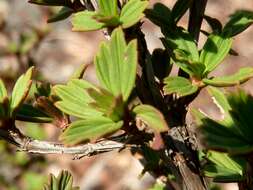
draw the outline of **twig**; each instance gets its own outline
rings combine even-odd
[[[0,129],[0,137],[5,140],[17,146],[18,147],[18,151],[25,151],[30,153],[45,154],[70,154],[74,155],[74,159],[79,159],[83,157],[94,155],[115,150],[119,150],[125,148],[126,146],[124,143],[111,140],[102,140],[98,142],[94,143],[89,143],[82,145],[71,147],[65,147],[63,144],[50,142],[46,141],[35,140],[29,137],[25,136],[17,129],[6,130]]]

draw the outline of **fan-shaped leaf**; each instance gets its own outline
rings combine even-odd
[[[113,32],[111,41],[108,43],[103,43],[100,48],[100,50],[95,60],[96,69],[98,78],[102,86],[110,92],[116,97],[122,95],[124,101],[127,100],[134,86],[135,82],[136,73],[137,65],[137,45],[135,40],[126,45],[122,29],[117,29]]]
[[[183,77],[166,77],[164,81],[166,85],[165,85],[163,89],[165,94],[170,94],[175,93],[179,96],[186,96],[195,93],[198,89],[198,87],[197,86],[192,84],[191,81]]]
[[[75,79],[70,81],[67,85],[57,85],[54,87],[54,91],[56,94],[61,100],[55,103],[56,107],[61,110],[65,113],[81,118],[95,117],[98,116],[102,115],[102,113],[93,108],[88,105],[92,100],[92,99],[89,95],[86,90],[90,88],[93,88],[93,85],[83,80],[82,80]]]
[[[95,139],[112,133],[116,131],[122,127],[123,123],[124,122],[120,121],[116,123],[111,120],[111,119],[101,116],[97,116],[96,118],[88,118],[85,120],[81,120],[73,122],[64,132],[61,136],[60,139],[64,141],[64,143],[71,145],[79,143],[83,141],[85,141]]]
[[[82,11],[82,12],[75,13],[72,19],[73,30],[76,31],[91,31],[98,30],[106,26],[106,24],[101,22],[99,22],[94,18],[97,14],[96,12],[86,11]]]
[[[135,24],[144,16],[143,11],[147,8],[148,4],[148,1],[134,0],[130,0],[124,5],[120,14],[120,19],[123,28],[127,28]]]

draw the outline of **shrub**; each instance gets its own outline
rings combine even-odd
[[[52,22],[59,21],[72,15],[73,30],[80,32],[102,30],[106,40],[102,42],[94,60],[99,86],[82,79],[87,67],[83,66],[78,69],[67,83],[63,85],[37,84],[34,93],[34,102],[26,101],[31,85],[37,81],[32,81],[33,72],[36,67],[30,67],[16,82],[11,95],[7,93],[4,83],[0,81],[0,114],[1,120],[0,137],[16,145],[20,150],[40,154],[73,154],[76,159],[101,153],[130,148],[133,153],[138,152],[143,156],[145,163],[143,172],[150,172],[158,179],[164,175],[162,184],[158,184],[152,189],[182,189],[195,190],[210,189],[210,178],[215,182],[237,182],[241,189],[252,189],[252,145],[251,114],[253,110],[253,97],[241,90],[237,92],[226,94],[218,88],[240,85],[253,77],[253,67],[240,68],[235,74],[227,76],[212,76],[212,72],[218,67],[227,56],[233,56],[237,53],[232,49],[233,38],[248,28],[253,23],[253,12],[246,10],[237,11],[231,15],[229,21],[223,26],[220,21],[205,14],[206,0],[199,1],[177,0],[175,4],[171,9],[160,3],[155,4],[152,8],[148,8],[148,0],[130,0],[126,1],[106,0],[91,1],[87,0],[30,0],[30,3],[49,6],[62,6],[61,10],[47,21]],[[192,132],[191,127],[185,120],[189,105],[205,87],[214,99],[224,116],[221,120],[215,120],[208,117],[200,111],[193,109],[192,113],[196,121],[196,133]],[[55,126],[63,129],[59,139],[63,144],[49,142],[32,139],[21,133],[15,124],[16,120],[42,123],[53,122]],[[141,26],[144,16],[161,29],[163,49],[156,49],[150,54]],[[73,179],[69,173],[64,171],[56,179],[53,175],[44,189],[73,189],[72,184]],[[189,11],[189,24],[187,29],[180,27],[177,22]],[[202,49],[198,49],[198,41],[200,33],[206,34],[206,40]],[[210,33],[201,29],[203,18],[210,25],[212,32]],[[177,67],[179,71],[176,76],[171,74],[172,67]]]

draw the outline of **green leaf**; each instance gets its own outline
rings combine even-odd
[[[99,111],[103,113],[104,113],[104,115],[110,118],[114,121],[118,121],[122,119],[124,114],[124,103],[121,96],[116,98],[110,93],[107,91],[103,89],[97,90],[93,89],[89,89],[88,92],[90,96],[94,101],[88,105]]]
[[[123,28],[127,28],[130,27],[135,24],[144,16],[143,11],[147,8],[148,4],[148,1],[134,0],[129,0],[123,7],[120,14],[120,19]]]
[[[0,103],[2,103],[4,99],[8,97],[7,91],[5,86],[2,80],[0,78]]]
[[[147,124],[147,126],[158,132],[164,132],[168,130],[169,129],[165,120],[162,114],[155,108],[149,105],[139,105],[135,107],[134,106],[133,113],[136,114],[136,118],[140,118],[143,122]]]
[[[73,178],[71,174],[67,171],[61,171],[61,172],[56,178],[55,176],[51,174],[50,177],[48,184],[44,186],[43,190],[79,190],[79,188],[77,187],[73,187]]]
[[[103,0],[99,0],[98,2],[99,6],[99,14],[103,15],[104,16],[117,16],[118,14],[117,7],[118,9],[117,4],[117,0],[113,0],[107,1]]]
[[[166,77],[164,81],[165,85],[163,89],[165,94],[170,94],[175,93],[180,97],[189,95],[194,93],[198,90],[198,86],[192,84],[191,81],[183,77]]]
[[[170,20],[171,22],[170,16],[171,18],[171,13],[170,9],[163,4],[161,3],[156,3],[153,8],[154,9],[146,9],[145,12],[146,17],[152,22],[158,26],[162,27],[163,28],[170,25]]]
[[[97,74],[99,80],[101,85],[110,92],[116,97],[122,95],[124,101],[127,100],[134,86],[135,82],[136,73],[137,65],[137,44],[135,40],[132,41],[127,45],[125,41],[122,29],[118,28],[112,33],[112,37],[110,42],[106,43],[102,43],[98,54],[95,59],[95,63]]]
[[[253,97],[249,95],[242,91],[236,92],[238,93],[233,93],[226,97],[220,92],[215,88],[211,88],[211,94],[216,98],[216,103],[224,115],[224,118],[220,121],[216,121],[211,119],[197,111],[193,109],[193,113],[196,119],[200,130],[203,135],[203,141],[206,146],[211,149],[217,150],[221,150],[228,153],[233,154],[242,154],[249,153],[253,151],[253,143],[252,138],[253,130],[251,126],[252,124],[251,114],[253,111]]]
[[[62,7],[59,12],[54,15],[53,16],[49,18],[47,22],[50,23],[60,21],[65,19],[72,15],[74,12],[74,10],[70,8],[66,7]]]
[[[238,72],[232,75],[228,76],[216,77],[209,79],[204,79],[202,80],[205,84],[218,87],[224,87],[237,85],[241,84],[245,82],[251,78],[253,77],[253,68],[251,67],[247,67],[240,69]]]
[[[120,121],[116,123],[114,122],[110,119],[106,117],[100,116],[99,116],[95,118],[88,118],[85,120],[81,120],[73,122],[64,132],[60,137],[60,139],[64,141],[65,144],[71,145],[79,143],[84,141],[97,139],[98,138],[112,133],[120,129],[123,125],[123,121]]]
[[[229,52],[232,45],[232,38],[228,38],[220,35],[210,35],[207,40],[200,55],[200,62],[204,64],[206,66],[205,70],[205,74],[207,74],[214,70],[223,60],[227,55]]]
[[[234,158],[225,153],[223,153],[212,151],[208,151],[206,157],[209,162],[205,165],[204,166],[203,170],[202,170],[205,176],[213,178],[214,182],[237,182],[245,179],[246,165],[247,164],[245,159],[239,158]]]
[[[13,115],[17,110],[19,107],[24,101],[29,92],[32,82],[31,77],[32,79],[33,67],[31,67],[26,73],[20,76],[15,85],[13,89],[12,94],[10,100],[10,116],[14,116]]]
[[[251,11],[244,10],[240,10],[238,11],[237,11],[233,14],[230,16],[230,20],[228,22],[224,27],[223,32],[224,35],[230,37],[234,36],[242,32],[248,28],[253,22],[253,12]]]
[[[21,121],[25,121],[39,123],[47,123],[52,122],[53,119],[46,114],[40,110],[36,108],[31,105],[27,104],[23,104],[20,108],[18,112],[17,111],[16,119]]]
[[[83,11],[75,14],[74,15],[72,19],[73,31],[91,31],[98,30],[106,26],[106,24],[101,22],[98,22],[94,17],[98,14],[95,12],[87,11]]]
[[[191,0],[177,0],[177,1],[173,7],[171,12],[171,16],[172,18],[175,22],[176,23],[180,20],[187,11],[191,5],[193,1]]]
[[[102,113],[93,108],[88,105],[92,100],[92,98],[91,98],[86,90],[93,86],[86,81],[82,80],[76,80],[78,79],[70,81],[67,85],[56,85],[53,89],[55,93],[61,100],[55,103],[55,106],[59,109],[65,113],[81,118],[85,119],[90,117],[94,117],[102,115]]]
[[[173,51],[174,54],[172,58],[173,62],[185,72],[189,74],[192,78],[193,77],[200,79],[204,76],[203,75],[205,69],[205,65],[199,62],[194,62],[190,60],[187,56],[187,54],[183,51],[179,49],[177,49]]]
[[[178,29],[172,33],[167,35],[165,38],[165,40],[162,40],[163,43],[165,47],[171,50],[179,50],[183,51],[190,63],[191,62],[199,62],[199,55],[197,47],[195,42],[192,36],[186,31],[179,29]]]

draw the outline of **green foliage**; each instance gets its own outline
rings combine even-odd
[[[204,14],[206,3],[187,0],[177,0],[171,9],[160,3],[155,4],[153,8],[147,9],[149,1],[145,0],[106,0],[89,1],[83,0],[32,0],[28,2],[42,5],[63,7],[47,21],[52,22],[63,20],[73,14],[72,23],[74,31],[90,31],[102,29],[106,31],[107,41],[102,42],[94,61],[99,86],[94,85],[82,79],[87,66],[83,65],[75,72],[67,83],[53,86],[40,84],[36,86],[35,91],[30,90],[32,81],[33,67],[17,79],[17,81],[9,98],[4,83],[0,79],[0,110],[1,126],[10,126],[15,129],[15,120],[41,123],[52,122],[64,129],[59,138],[68,146],[109,137],[119,131],[125,142],[136,147],[145,161],[144,171],[151,171],[157,176],[168,176],[172,173],[175,177],[180,176],[179,189],[191,189],[192,183],[203,185],[203,176],[212,178],[214,182],[242,182],[252,187],[252,178],[248,175],[253,166],[248,157],[253,152],[252,127],[253,97],[242,91],[226,95],[215,87],[227,87],[239,85],[253,77],[253,67],[242,68],[234,74],[227,76],[209,76],[223,61],[228,55],[233,53],[232,47],[233,37],[247,29],[253,22],[253,15],[252,11],[241,10],[234,13],[224,27],[218,19]],[[221,120],[212,119],[194,108],[193,112],[200,135],[195,136],[203,142],[203,151],[197,150],[203,155],[197,159],[193,149],[188,143],[193,139],[192,135],[189,131],[185,120],[189,105],[205,86],[219,108],[223,116]],[[141,19],[145,16],[161,29],[162,35],[161,40],[165,49],[155,49],[151,55],[148,49],[146,40],[141,29]],[[30,53],[40,39],[40,35],[30,35],[22,34],[19,43],[12,43],[7,52],[22,56]],[[74,190],[72,176],[64,170],[57,178],[51,175],[49,183],[43,188],[47,190],[56,190],[61,189]],[[190,10],[188,30],[178,25],[179,21]],[[211,33],[201,30],[202,12],[206,21],[212,29]],[[199,49],[198,38],[200,31],[208,37],[202,49]],[[178,138],[173,132],[169,132],[168,124],[179,132],[183,140],[178,142]],[[201,172],[196,180],[192,180],[192,169]],[[41,133],[34,125],[27,125],[29,131],[34,127],[33,133]],[[139,124],[140,119],[150,130],[142,130]],[[173,66],[178,68],[178,74],[170,74]],[[153,189],[166,189],[163,185],[156,184]],[[40,138],[40,137],[26,130],[26,134]]]
[[[143,12],[146,8],[148,5],[148,1],[135,0],[131,0],[127,2],[126,5],[124,5],[120,14],[120,22],[122,23],[122,27],[125,28],[131,27],[132,26],[138,22],[144,15]]]
[[[63,171],[56,177],[51,174],[49,180],[48,184],[44,186],[43,190],[77,190],[80,188],[78,187],[73,187],[73,178],[71,174],[67,171]]]
[[[136,76],[137,60],[137,44],[135,40],[131,42],[127,45],[124,39],[124,35],[122,29],[116,29],[112,34],[112,40],[108,43],[102,43],[99,51],[96,57],[95,62],[96,69],[98,78],[102,86],[110,92],[116,97],[122,94],[124,102],[127,100],[134,86]]]
[[[228,22],[224,27],[223,32],[224,34],[230,37],[234,36],[242,32],[248,28],[253,22],[253,12],[251,11],[244,10],[241,10],[237,11],[230,16],[230,20]]]
[[[164,28],[168,27],[171,23],[171,10],[167,7],[161,3],[156,3],[153,8],[154,9],[147,9],[145,12],[146,17],[152,22],[162,28]]]
[[[208,85],[219,87],[231,86],[238,85],[248,80],[253,77],[253,68],[251,67],[247,67],[240,69],[238,72],[232,75],[228,76],[217,77],[209,79],[203,79],[203,82]]]
[[[20,108],[16,115],[16,119],[22,121],[26,121],[38,123],[49,123],[53,121],[53,119],[45,113],[37,108],[36,108],[29,104],[23,104]]]
[[[105,3],[105,1],[101,0],[99,1],[98,2],[99,9],[97,12],[89,11],[86,10],[75,14],[72,22],[73,26],[73,30],[78,31],[88,31],[97,30],[101,29],[105,27],[111,27],[113,28],[121,25],[123,28],[127,28],[132,26],[138,22],[144,15],[143,12],[146,8],[148,6],[148,2],[147,1],[135,0],[131,0],[126,3],[123,7],[120,13],[118,12],[117,7],[117,0],[112,0]]]
[[[167,77],[164,81],[166,85],[164,87],[164,93],[166,94],[170,94],[175,93],[180,96],[184,96],[189,95],[195,93],[198,89],[198,87],[197,86],[193,84],[187,79],[183,77]]]
[[[122,121],[116,122],[115,122],[110,119],[106,117],[100,116],[93,118],[89,118],[85,120],[79,120],[72,123],[64,132],[61,136],[60,139],[64,141],[67,144],[71,145],[79,143],[84,141],[97,139],[98,138],[112,133],[116,131],[122,127],[123,123]]]
[[[251,125],[252,121],[250,116],[253,110],[253,97],[249,95],[242,91],[236,92],[238,93],[233,93],[226,97],[220,92],[217,89],[211,88],[210,93],[215,98],[216,102],[221,110],[224,114],[224,118],[220,121],[216,121],[207,117],[200,112],[196,110],[193,112],[197,120],[197,123],[203,135],[204,141],[208,148],[220,150],[225,151],[231,154],[243,154],[252,152],[252,130]]]
[[[16,112],[19,107],[24,101],[26,97],[27,96],[31,86],[32,82],[31,78],[32,76],[33,67],[29,69],[25,74],[20,76],[15,85],[13,89],[12,94],[10,100],[10,116],[12,116]]]
[[[168,130],[168,127],[166,122],[163,116],[158,110],[151,106],[147,105],[139,105],[135,107],[134,106],[133,112],[137,115],[134,117],[139,118],[145,122],[149,127],[158,132],[163,132]]]
[[[102,113],[89,106],[89,103],[91,103],[92,99],[86,90],[90,88],[95,88],[93,85],[88,82],[83,80],[73,79],[66,85],[56,85],[53,89],[55,93],[60,99],[60,100],[55,103],[56,107],[63,111],[65,113],[75,116],[79,118],[84,118],[94,117],[102,115]]]
[[[241,181],[245,179],[246,165],[247,165],[245,159],[241,158],[236,158],[232,157],[225,153],[223,153],[212,151],[208,151],[204,159],[206,159],[208,162],[204,165],[202,170],[205,176],[213,178],[214,183],[215,182],[236,182]]]
[[[207,40],[200,55],[200,62],[204,64],[205,66],[205,74],[207,74],[215,69],[222,61],[225,58],[229,51],[232,45],[232,39],[218,35],[210,35]]]

